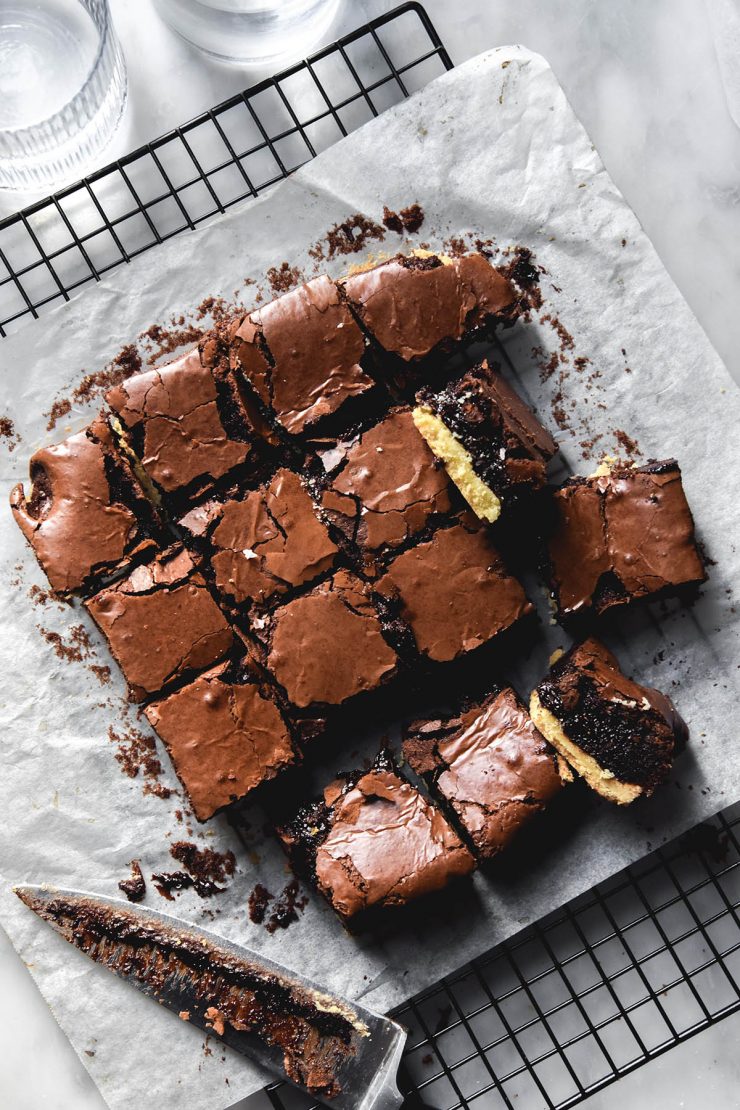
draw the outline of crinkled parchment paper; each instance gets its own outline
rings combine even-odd
[[[145,327],[216,292],[228,296],[247,277],[263,282],[268,268],[285,260],[309,268],[308,249],[331,225],[358,211],[374,216],[417,200],[427,213],[421,236],[434,245],[465,232],[531,247],[548,273],[541,279],[546,306],[576,340],[562,404],[574,427],[585,411],[605,450],[614,449],[613,429],[623,428],[640,443],[644,457],[677,455],[702,539],[715,562],[700,602],[688,611],[669,603],[618,615],[609,638],[629,672],[672,693],[693,732],[690,750],[677,763],[674,780],[652,800],[621,811],[596,802],[572,817],[566,795],[544,843],[530,844],[524,865],[480,875],[446,900],[445,915],[421,914],[376,936],[351,937],[315,895],[299,923],[272,936],[247,920],[247,896],[257,880],[276,893],[288,881],[281,852],[261,833],[261,815],[250,815],[253,852],[240,847],[226,820],[212,822],[206,843],[236,849],[240,867],[227,892],[205,903],[185,892],[174,912],[293,966],[333,989],[385,1009],[740,796],[740,759],[734,720],[738,697],[738,623],[731,594],[740,571],[737,549],[740,491],[736,462],[740,406],[736,388],[604,168],[544,59],[517,48],[502,48],[468,62],[326,152],[274,191],[197,232],[170,241],[1,344],[4,404],[23,440],[13,453],[2,452],[3,496],[24,473],[30,451],[50,439],[42,413],[87,370],[101,367]],[[110,1106],[217,1110],[257,1087],[264,1079],[250,1064],[226,1051],[204,1055],[201,1036],[75,952],[29,913],[9,891],[13,881],[46,881],[115,895],[132,856],[140,858],[145,872],[176,869],[167,842],[185,835],[172,813],[182,800],[153,798],[120,773],[106,732],[121,716],[123,684],[119,674],[104,688],[84,665],[60,661],[35,626],[67,631],[85,616],[30,603],[27,587],[42,580],[8,512],[3,523],[0,586],[3,769],[0,778],[0,919]],[[505,345],[527,394],[549,418],[558,375],[542,383],[533,349],[560,350],[552,325],[534,320],[505,334]],[[566,636],[548,622],[545,606],[542,639],[510,676],[525,695],[546,667],[548,654]],[[574,470],[587,470],[577,431],[559,433],[565,462]],[[90,413],[73,409],[67,425],[79,429]],[[586,371],[571,367],[576,354],[590,358]],[[340,274],[348,259],[334,259],[326,268]],[[169,909],[149,884],[148,901]],[[203,908],[220,911],[211,922]]]

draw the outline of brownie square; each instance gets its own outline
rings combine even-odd
[[[15,520],[32,548],[54,591],[61,595],[91,592],[105,577],[155,548],[160,527],[155,511],[144,495],[126,459],[116,451],[110,427],[102,418],[61,443],[35,451],[30,461],[31,490],[27,497],[21,483],[11,491],[10,502]]]
[[[301,808],[293,820],[276,830],[297,873],[309,876],[342,919],[350,919],[375,908],[403,905],[446,886],[451,880],[469,874],[475,867],[474,858],[441,812],[400,775],[388,753],[381,753],[371,769],[344,775],[327,786],[322,800]]]
[[[371,574],[377,571],[387,556],[403,546],[406,542],[450,513],[453,509],[452,490],[446,474],[417,430],[409,408],[395,408],[383,420],[324,454],[323,461],[330,474],[319,494],[320,503],[327,517],[361,553],[365,572]]]
[[[247,662],[224,663],[197,677],[191,682],[145,708],[147,718],[164,743],[198,821],[205,821],[226,805],[244,796],[298,760],[288,728],[272,695]]]
[[[207,558],[207,566],[221,598],[247,619],[251,612],[278,597],[310,582],[332,568],[339,552],[325,525],[319,518],[312,499],[299,477],[283,467],[261,488],[249,490],[238,489],[217,497],[193,509],[177,523],[181,531]]]
[[[103,589],[84,603],[108,642],[112,652],[127,679],[132,699],[138,702],[160,692],[171,683],[185,678],[214,664],[228,652],[234,641],[232,630],[208,591],[206,584],[187,551],[177,545],[157,556],[152,562],[138,566],[126,577]]]
[[[608,608],[705,581],[706,573],[695,542],[693,518],[683,490],[680,468],[676,460],[671,459],[638,466],[604,465],[591,477],[569,479],[554,493],[555,523],[549,542],[548,578],[559,615],[566,618],[588,611],[602,613]]]
[[[618,804],[628,804],[641,795],[649,796],[668,776],[674,754],[686,745],[688,730],[669,698],[657,690],[639,685],[624,675],[615,656],[596,639],[589,639],[572,648],[554,662],[547,677],[538,685],[530,699],[530,714],[537,728],[578,774],[603,797]]]
[[[350,401],[372,390],[376,385],[360,366],[365,349],[363,334],[340,296],[338,286],[323,274],[250,314],[242,320],[232,338],[232,366],[243,374],[262,402],[273,414],[282,427],[292,435],[300,435],[335,413]]]
[[[264,646],[264,665],[274,680],[280,685],[291,709],[318,711],[337,706],[360,693],[374,690],[388,682],[397,672],[398,658],[394,649],[385,638],[380,615],[374,604],[369,587],[355,575],[345,570],[337,570],[333,575],[310,591],[287,602],[262,618],[258,632]]]
[[[341,283],[347,301],[376,345],[391,361],[378,361],[378,373],[388,375],[393,383],[403,389],[410,382],[420,384],[417,364],[431,356],[447,353],[457,341],[491,329],[495,325],[512,323],[518,312],[517,295],[507,279],[481,254],[474,253],[454,258],[421,252],[406,256],[401,254],[370,269],[354,274]]]
[[[437,530],[430,540],[418,544],[396,557],[375,586],[376,591],[390,600],[400,620],[410,631],[419,655],[436,662],[450,661],[490,641],[525,615],[533,611],[520,583],[507,570],[487,531],[461,517],[455,525]]]
[[[443,800],[464,830],[479,858],[493,858],[506,848],[521,827],[542,811],[563,786],[557,755],[540,734],[513,689],[504,688],[455,717],[416,721],[405,729],[403,755],[414,771],[423,776],[433,793]]]
[[[439,391],[426,390],[418,395],[413,415],[417,427],[468,503],[480,518],[492,523],[498,519],[502,510],[545,485],[547,462],[557,451],[556,443],[532,411],[498,372],[484,362],[463,374]]]
[[[203,345],[204,356],[197,347],[163,366],[130,377],[107,393],[106,400],[115,414],[127,448],[138,461],[140,471],[154,499],[163,499],[175,508],[184,506],[191,498],[201,495],[226,475],[254,461],[260,431],[255,429],[233,378],[216,371],[206,361],[210,345]]]

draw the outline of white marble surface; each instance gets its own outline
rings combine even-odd
[[[740,54],[740,0],[458,0],[427,0],[426,5],[456,63],[497,43],[519,42],[546,55],[614,178],[656,246],[664,262],[736,379],[740,381],[740,252]],[[159,19],[150,0],[110,0],[129,68],[130,96],[124,124],[103,156],[104,162],[148,140],[251,83],[262,74],[212,62],[173,35]],[[7,1110],[100,1110],[103,1103],[4,935],[0,934],[0,1105]],[[625,1104],[637,1110],[690,1110],[712,1104],[720,1110],[737,1107],[740,1069],[735,1046],[740,1029],[740,1017],[736,1015],[591,1099],[588,1106],[608,1110]],[[348,0],[327,40],[394,6],[388,0]],[[33,199],[0,194],[0,216]]]

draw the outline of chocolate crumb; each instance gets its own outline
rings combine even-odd
[[[190,888],[194,886],[194,881],[192,877],[184,872],[178,871],[167,873],[152,873],[152,880],[159,894],[170,901],[175,901],[173,891],[178,891]]]
[[[535,264],[532,252],[529,248],[522,246],[517,246],[513,248],[511,260],[500,269],[507,279],[513,282],[520,292],[520,300],[522,308],[525,312],[540,308],[543,302],[543,298],[540,286],[540,274],[545,272],[544,268]]]
[[[191,884],[200,897],[210,897],[215,894],[223,892],[224,887],[217,885],[225,882],[235,871],[236,859],[232,851],[221,853],[209,848],[199,849],[195,844],[179,840],[170,847],[170,855],[185,867],[192,878]]]
[[[301,283],[301,271],[295,267],[291,267],[287,261],[283,261],[280,267],[271,267],[267,272],[267,278],[273,293],[277,296],[283,293],[286,293]]]
[[[631,458],[643,455],[636,440],[628,435],[626,432],[620,429],[615,429],[613,433],[616,440],[619,445]]]
[[[87,632],[83,625],[75,625],[69,629],[69,643],[65,642],[64,638],[57,632],[40,627],[39,630],[44,639],[53,647],[56,655],[61,659],[67,662],[80,662],[89,657],[93,648]]]
[[[384,241],[385,231],[381,225],[359,213],[355,213],[342,222],[335,225],[326,233],[325,240],[327,247],[327,257],[331,259],[338,255],[347,255],[362,251],[370,240]],[[313,258],[324,258],[323,247],[318,242],[310,252]]]
[[[102,685],[106,685],[110,683],[111,679],[111,668],[107,665],[101,665],[93,664],[88,667]]]
[[[118,883],[119,888],[130,902],[138,902],[142,900],[146,891],[146,886],[139,860],[134,859],[130,863],[131,873],[131,877]]]
[[[34,583],[27,591],[28,596],[35,605],[46,607],[49,602],[55,601],[60,605],[64,603],[50,590],[46,590]]]
[[[284,930],[299,919],[298,912],[303,912],[308,904],[308,898],[300,895],[300,889],[297,879],[292,879],[275,902],[269,918],[265,924],[266,931],[273,935],[279,928]]]
[[[266,915],[268,904],[275,897],[261,884],[257,884],[249,895],[248,904],[248,914],[251,921],[256,924],[263,924]]]
[[[167,800],[173,794],[171,789],[158,780],[163,770],[160,760],[156,754],[155,738],[130,727],[123,732],[117,732],[111,725],[108,730],[108,736],[111,742],[117,746],[115,757],[125,774],[131,778],[136,778],[141,774],[145,781],[142,793]]]
[[[70,413],[72,406],[70,399],[59,399],[52,404],[48,414],[47,430],[50,431],[56,427],[57,422],[65,416]]]
[[[20,441],[20,437],[16,432],[14,424],[11,418],[7,416],[0,416],[0,439],[4,439],[9,441],[7,445],[9,452],[12,452]]]
[[[403,234],[404,228],[403,222],[399,214],[390,209],[384,205],[382,223],[390,230],[400,235]]]
[[[412,234],[418,232],[424,221],[425,213],[417,202],[396,212],[384,205],[383,214],[383,224],[390,230],[400,235],[407,232]]]

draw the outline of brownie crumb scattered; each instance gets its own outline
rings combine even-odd
[[[261,884],[257,884],[251,892],[248,901],[248,913],[250,921],[259,925],[264,923],[265,918],[269,902],[274,900],[274,896]]]
[[[305,895],[301,895],[298,881],[294,879],[289,882],[273,905],[271,914],[264,926],[269,934],[274,934],[278,928],[285,930],[293,923],[299,920],[299,912],[303,912],[309,901]]]
[[[52,431],[56,426],[57,422],[70,413],[72,406],[70,399],[59,399],[53,403],[48,413],[47,430]]]
[[[27,591],[28,596],[34,604],[45,608],[49,603],[55,601],[60,604],[63,604],[53,591],[44,589],[34,583]]]
[[[412,234],[418,232],[424,221],[425,215],[423,210],[417,202],[396,212],[384,205],[383,214],[383,224],[390,230],[400,235],[406,232]]]
[[[280,267],[271,267],[267,272],[267,277],[271,290],[275,296],[288,292],[301,283],[302,278],[301,271],[296,267],[291,267],[287,261],[283,261]]]
[[[118,732],[111,726],[108,730],[108,737],[116,747],[115,757],[124,773],[131,778],[136,778],[140,774],[145,781],[142,793],[167,800],[173,794],[171,789],[158,780],[163,770],[160,760],[156,754],[156,748],[154,738],[131,727],[122,732]]]
[[[142,900],[146,891],[146,886],[139,860],[133,859],[130,864],[131,872],[131,877],[118,883],[119,888],[130,902],[138,902]]]
[[[195,844],[185,841],[178,841],[171,846],[170,851],[171,856],[185,867],[192,880],[190,884],[201,897],[208,897],[221,892],[225,889],[222,884],[235,873],[236,861],[234,853],[229,850],[224,853],[208,848],[199,849]]]
[[[152,880],[158,893],[169,901],[174,901],[174,892],[194,887],[194,881],[192,877],[183,871],[176,872],[162,873],[152,873]]]
[[[613,434],[619,446],[631,459],[642,454],[641,450],[636,440],[630,436],[623,430],[619,429],[615,429]]]
[[[102,685],[108,685],[111,680],[111,668],[107,665],[103,665],[93,664],[88,667]]]
[[[355,213],[342,222],[335,225],[327,232],[323,241],[317,242],[309,253],[317,260],[327,257],[331,259],[338,255],[348,255],[362,251],[370,240],[383,241],[385,237],[385,229],[374,221],[359,213]]]
[[[532,310],[542,308],[543,298],[540,286],[540,275],[546,271],[534,262],[532,251],[528,248],[521,246],[515,246],[511,252],[510,261],[501,267],[501,273],[519,289],[522,308],[525,313]]]
[[[20,437],[16,431],[14,424],[11,418],[7,416],[0,416],[0,440],[6,440],[8,451],[12,452],[20,441]]]
[[[90,657],[92,645],[87,632],[83,625],[76,625],[70,628],[68,642],[64,639],[60,633],[40,627],[39,630],[43,638],[52,646],[57,657],[67,662],[80,662]]]

